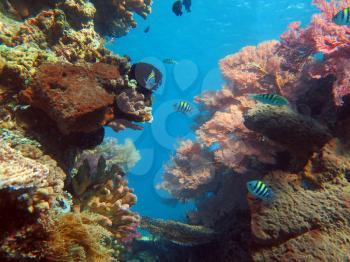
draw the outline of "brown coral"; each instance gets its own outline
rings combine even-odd
[[[107,93],[98,83],[89,69],[80,66],[76,66],[65,64],[46,64],[41,66],[30,89],[27,89],[23,94],[23,98],[33,106],[39,108],[49,115],[57,124],[57,127],[65,134],[72,132],[90,132],[96,130],[113,118],[113,113],[110,106],[113,104],[113,96]]]

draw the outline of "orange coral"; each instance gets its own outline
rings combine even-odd
[[[134,231],[135,227],[134,225],[139,223],[140,217],[128,209],[135,204],[137,199],[132,190],[127,186],[127,182],[121,176],[117,176],[114,183],[112,179],[111,179],[100,185],[95,186],[94,190],[87,191],[86,194],[81,197],[80,208],[82,210],[87,210],[98,214],[104,217],[103,226],[112,233],[114,237],[121,241]]]

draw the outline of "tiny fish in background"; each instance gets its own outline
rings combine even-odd
[[[174,60],[170,58],[165,58],[163,61],[164,64],[177,64],[177,61]]]
[[[174,106],[176,110],[176,111],[184,113],[190,112],[192,109],[189,103],[185,101],[181,101],[179,102],[174,104]]]
[[[273,198],[273,193],[271,189],[263,182],[259,180],[255,180],[247,182],[247,188],[250,193],[254,196],[265,201],[270,200]]]
[[[144,29],[144,33],[148,33],[150,29],[150,26],[148,26]]]
[[[350,16],[349,11],[350,13],[350,7],[348,7],[340,11],[334,16],[332,20],[333,22],[334,23],[341,26],[344,25],[350,25]]]
[[[288,100],[282,96],[275,94],[252,94],[248,96],[250,97],[249,98],[259,102],[265,104],[276,106],[284,106],[289,104]]]
[[[183,4],[185,8],[188,13],[191,12],[191,8],[190,10],[191,6],[191,2],[193,1],[189,0],[183,0]]]
[[[154,90],[153,89],[157,84],[155,74],[156,73],[152,70],[147,79],[145,79],[145,85],[146,89],[150,90]]]
[[[182,2],[179,0],[177,2],[176,0],[173,4],[172,9],[173,13],[177,16],[181,16],[183,14],[182,9]]]

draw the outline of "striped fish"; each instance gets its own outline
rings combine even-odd
[[[284,106],[289,104],[288,100],[282,96],[275,94],[253,94],[248,96],[250,97],[250,98],[261,103],[276,106]]]
[[[259,180],[255,180],[247,182],[247,188],[250,193],[256,197],[263,200],[271,200],[273,196],[273,193],[271,189],[263,182]]]
[[[191,112],[192,109],[189,103],[185,101],[181,101],[177,103],[176,102],[174,106],[176,110],[176,111],[184,113]]]
[[[334,16],[332,20],[333,22],[334,23],[341,26],[344,25],[350,25],[350,16],[349,11],[350,13],[350,8],[348,7],[340,11]]]

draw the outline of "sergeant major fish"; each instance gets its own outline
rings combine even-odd
[[[179,102],[174,104],[174,106],[176,110],[176,111],[184,113],[190,112],[192,109],[189,103],[185,101],[181,101]]]
[[[275,94],[252,94],[248,96],[250,97],[249,98],[259,102],[265,104],[276,106],[284,106],[289,104],[288,100],[282,96]]]
[[[347,7],[340,11],[334,16],[332,20],[333,22],[334,23],[341,26],[344,25],[350,25],[350,7]]]
[[[165,58],[163,61],[164,64],[175,64],[173,65],[177,64],[177,61],[174,60],[170,58]]]
[[[268,201],[272,199],[273,197],[273,193],[271,189],[263,182],[259,180],[253,180],[248,182],[247,183],[247,188],[250,193],[254,196],[265,201]]]

